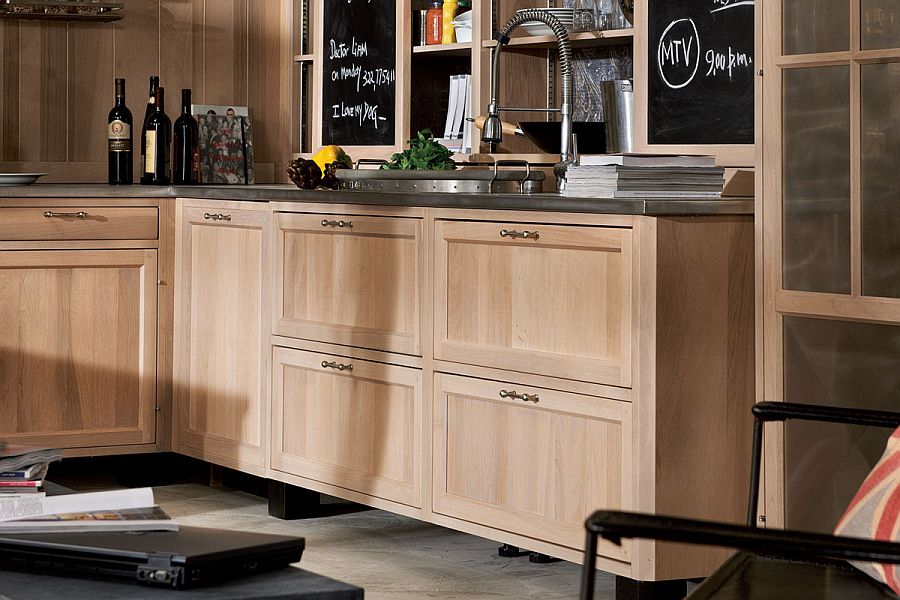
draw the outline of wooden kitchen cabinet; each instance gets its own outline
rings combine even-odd
[[[176,215],[176,280],[174,336],[174,398],[176,415],[175,440],[176,450],[211,462],[262,474],[266,461],[268,418],[268,370],[267,271],[269,244],[269,214],[264,204],[192,201],[179,199]]]
[[[326,354],[275,347],[273,359],[273,469],[332,486],[329,493],[341,494],[339,490],[348,490],[413,507],[421,506],[421,484],[420,470],[423,448],[420,432],[423,415],[421,370]]]
[[[157,249],[118,249],[106,250],[0,251],[0,437],[11,443],[68,448],[107,447],[148,444],[156,442],[157,278]]]
[[[628,228],[439,220],[435,221],[435,286],[434,357],[440,360],[626,387],[631,384],[632,300],[632,231]]]
[[[584,547],[584,518],[599,506],[617,510],[631,505],[631,467],[632,409],[630,403],[539,388],[436,373],[434,386],[433,477],[434,512],[575,549]],[[630,545],[602,544],[599,552],[608,558],[628,562]]]
[[[424,263],[423,226],[421,218],[324,214],[302,214],[277,212],[275,216],[276,244],[275,275],[275,333],[283,336],[412,355],[421,355],[420,328],[420,296]]]

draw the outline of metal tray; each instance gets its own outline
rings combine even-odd
[[[469,193],[540,193],[545,176],[542,171],[532,170],[529,164],[523,161],[499,161],[492,169],[463,169],[439,171],[417,170],[343,169],[336,171],[342,189],[371,191]],[[507,163],[511,166],[524,166],[524,169],[498,169]]]

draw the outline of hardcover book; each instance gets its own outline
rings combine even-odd
[[[200,172],[200,184],[254,184],[254,164],[251,121],[250,117],[212,115],[203,114],[197,116],[199,128]]]

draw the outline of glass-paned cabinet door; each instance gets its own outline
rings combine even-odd
[[[784,0],[756,4],[762,7],[763,105],[760,123],[762,131],[762,243],[759,249],[763,271],[762,400],[825,404],[900,411],[896,362],[900,361],[900,0]],[[884,431],[793,422],[768,437],[766,471],[767,524],[830,532],[862,478],[883,450]]]

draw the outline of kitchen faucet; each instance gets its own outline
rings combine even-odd
[[[500,118],[500,111],[532,111],[559,112],[561,116],[561,151],[560,160],[554,167],[557,183],[557,191],[562,192],[566,186],[566,173],[568,166],[575,162],[572,136],[572,110],[574,95],[573,80],[571,67],[572,55],[571,44],[566,30],[556,17],[550,13],[540,9],[525,9],[517,12],[495,35],[497,45],[493,50],[492,60],[491,97],[482,134],[482,142],[494,144],[502,142],[502,124]],[[509,35],[522,24],[531,21],[540,21],[552,29],[557,39],[561,79],[562,97],[560,108],[519,108],[501,107],[499,103],[499,61],[503,48],[509,41]]]

